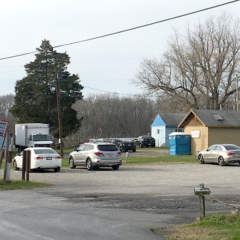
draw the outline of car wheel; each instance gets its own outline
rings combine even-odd
[[[115,170],[119,170],[119,165],[116,165],[112,166],[112,169]]]
[[[224,166],[225,164],[224,158],[221,156],[218,158],[218,163],[220,166]]]
[[[89,158],[86,163],[87,170],[90,171],[93,169],[92,162]]]
[[[76,168],[76,165],[74,163],[74,159],[71,157],[69,160],[69,167],[72,169]]]
[[[94,166],[93,168],[94,170],[98,170],[99,168],[99,166]]]
[[[17,166],[17,162],[15,161],[14,160],[13,165],[14,170],[18,171],[19,169]]]
[[[59,167],[58,167],[53,170],[56,172],[60,172],[61,168]]]
[[[136,149],[133,149],[133,152],[136,152]]]
[[[204,164],[205,162],[203,157],[204,156],[200,154],[198,157],[199,162],[200,164]]]

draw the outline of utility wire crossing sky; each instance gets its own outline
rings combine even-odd
[[[120,34],[131,31],[136,30],[142,28],[148,27],[153,25],[158,24],[169,21],[184,17],[213,9],[235,3],[240,1],[240,0],[233,0],[235,1],[224,2],[226,3],[216,5],[198,10],[183,14],[172,17],[157,21],[141,25],[126,29],[98,36],[85,39],[69,43],[66,43],[59,45],[54,46],[53,48],[58,48],[71,45],[77,44],[90,41],[115,35]],[[38,52],[36,51],[32,51],[30,52],[26,52],[24,53],[11,56],[0,58],[0,60],[5,60],[9,59],[23,56],[33,54]]]

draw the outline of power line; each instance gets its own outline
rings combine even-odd
[[[111,36],[120,34],[131,31],[151,26],[157,24],[173,20],[184,17],[213,9],[231,4],[235,3],[240,1],[240,0],[233,0],[235,1],[230,1],[220,4],[205,8],[187,13],[179,15],[161,20],[145,24],[129,28],[118,31],[89,38],[73,42],[57,45],[52,48],[57,48],[72,45],[77,44],[94,40]],[[32,54],[37,53],[36,49],[35,51],[27,52],[20,54],[10,56],[6,57],[0,58],[0,60],[5,60],[9,59],[23,56]]]
[[[84,84],[81,85],[86,89],[88,89],[101,92],[108,94],[115,94],[120,95],[131,96],[135,96],[139,94],[124,93],[122,93],[114,91],[109,91],[97,88],[95,88],[88,86]]]

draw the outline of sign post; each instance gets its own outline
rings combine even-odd
[[[10,137],[8,129],[7,129],[6,140],[5,155],[5,160],[4,173],[4,177],[3,181],[5,184],[10,183],[10,170],[11,166],[10,165],[10,161],[9,156],[10,158],[9,149],[9,139]]]
[[[1,150],[0,159],[0,168],[2,164],[2,160],[4,156],[4,149],[6,144],[5,141],[7,131],[8,127],[8,121],[2,120],[0,120],[0,152]]]

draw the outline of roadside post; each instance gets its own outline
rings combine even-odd
[[[11,161],[11,154],[9,154],[9,140],[10,136],[8,128],[7,127],[6,140],[5,154],[5,158],[4,175],[3,182],[6,184],[11,182],[10,179],[10,173],[11,165],[10,167]]]
[[[205,187],[204,184],[200,184],[199,186],[194,188],[194,194],[198,196],[199,197],[200,205],[200,220],[202,220],[205,216],[205,195],[209,195],[211,193],[210,189]]]
[[[23,155],[22,170],[22,181],[25,181],[25,177],[26,165],[26,156],[27,152],[25,151],[23,151]]]
[[[6,141],[6,135],[8,128],[8,121],[2,120],[0,120],[0,148],[1,152],[0,159],[0,166],[1,168],[3,157],[4,159],[6,144],[5,139]]]
[[[29,179],[29,175],[31,166],[31,152],[28,150],[24,150],[23,153],[23,159],[22,174],[22,181],[27,181],[28,183]]]
[[[26,153],[26,180],[28,183],[29,179],[30,168],[31,166],[30,167],[31,161],[31,151],[27,150]]]
[[[125,155],[126,163],[128,163],[129,153],[127,149]]]

